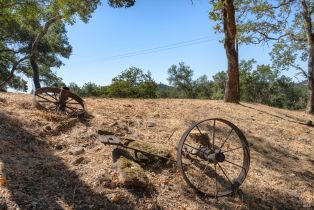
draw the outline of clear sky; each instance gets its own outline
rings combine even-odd
[[[168,84],[167,79],[167,69],[173,64],[177,64],[182,61],[193,69],[195,78],[205,74],[210,78],[219,71],[226,69],[226,58],[223,46],[219,41],[223,34],[215,34],[213,28],[214,24],[208,17],[209,5],[208,0],[195,0],[193,5],[190,0],[137,0],[135,7],[118,9],[109,7],[105,0],[102,6],[98,7],[87,25],[78,20],[75,25],[67,27],[69,40],[73,48],[73,53],[69,60],[64,60],[65,65],[57,71],[57,75],[62,77],[66,83],[73,82],[81,85],[87,82],[93,82],[100,85],[106,85],[111,83],[111,79],[116,76],[122,71],[132,66],[140,68],[145,71],[150,70],[155,81]],[[261,64],[269,63],[268,46],[240,46],[240,59],[255,59]]]

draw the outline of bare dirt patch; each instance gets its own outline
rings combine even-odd
[[[37,110],[31,107],[32,95],[24,94],[0,93],[0,209],[157,209],[310,209],[314,207],[314,128],[303,124],[310,120],[314,122],[314,117],[299,111],[291,111],[273,108],[264,105],[243,103],[239,105],[227,104],[221,101],[199,100],[165,100],[103,99],[86,99],[89,116],[86,120],[71,119]],[[173,156],[175,157],[177,143],[184,131],[192,122],[213,117],[225,118],[238,126],[245,134],[250,145],[251,157],[251,167],[248,176],[237,195],[216,200],[199,197],[184,183],[175,167],[168,167],[162,170],[146,168],[151,187],[145,190],[136,188],[132,189],[121,186],[116,182],[117,174],[112,168],[111,147],[102,145],[97,139],[99,131],[112,132],[124,137],[160,144],[173,149]],[[82,148],[82,152],[74,153]]]

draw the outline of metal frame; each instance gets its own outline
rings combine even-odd
[[[120,138],[114,135],[100,135],[99,139],[101,143],[108,145],[112,145],[129,149],[142,153],[146,155],[154,156],[177,163],[177,166],[182,177],[187,184],[199,194],[211,197],[220,197],[235,193],[238,189],[245,179],[248,173],[250,162],[250,155],[248,143],[244,135],[240,129],[232,123],[224,119],[218,118],[211,118],[194,123],[185,131],[178,143],[177,154],[177,160],[150,153],[127,145],[133,140]],[[214,188],[214,192],[210,192],[203,190],[193,182],[194,177],[189,177],[187,169],[190,167],[201,170],[199,174],[200,178],[213,179],[212,181],[215,185]],[[193,142],[198,146],[193,146],[187,143],[187,141],[193,139],[189,136],[193,130],[197,130],[201,136],[205,135],[200,128],[202,124],[211,124],[211,138],[208,138],[207,143],[199,143]],[[223,169],[222,163],[231,164],[237,168],[241,169],[238,176],[234,179],[230,179],[228,173],[228,169]],[[223,132],[217,128],[217,123],[225,126],[230,129],[220,145],[218,145],[216,133]],[[237,156],[243,157],[242,165],[233,162],[229,159],[234,157],[229,157],[229,153],[241,151]],[[231,141],[235,141],[235,138],[241,146],[235,148],[224,150],[223,149]],[[218,186],[219,182],[221,185],[226,184],[225,188],[219,190]],[[218,175],[218,167],[222,173],[222,175]],[[233,138],[229,137],[234,134]]]
[[[192,124],[183,134],[178,143],[177,152],[177,160],[151,153],[135,147],[129,146],[129,143],[135,140],[130,139],[120,138],[114,135],[99,135],[100,142],[106,145],[112,145],[125,148],[130,149],[148,156],[154,156],[168,161],[175,162],[184,181],[199,194],[211,197],[220,197],[235,193],[244,181],[248,173],[250,162],[250,153],[248,143],[243,133],[239,128],[229,121],[219,118],[210,118]],[[48,111],[54,111],[62,114],[71,115],[79,115],[85,113],[86,106],[83,99],[76,95],[70,92],[69,88],[46,87],[35,90],[33,99],[36,107]],[[238,147],[223,149],[232,144],[238,144]],[[227,167],[222,165],[226,163],[230,165]],[[194,130],[199,138],[195,137]],[[241,163],[234,162],[240,159]],[[235,174],[236,177],[229,178]]]
[[[62,113],[63,114],[72,116],[73,115],[77,115],[84,114],[85,112],[86,106],[83,99],[76,95],[71,92],[70,92],[69,88],[65,87],[60,88],[52,87],[44,87],[38,89],[34,92],[33,101],[34,105],[39,109],[41,109],[47,111]]]

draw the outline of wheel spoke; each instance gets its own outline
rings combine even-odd
[[[240,147],[235,148],[225,151],[221,152],[224,153],[225,153],[236,150],[243,148],[242,146]]]
[[[66,106],[70,108],[81,110],[84,110],[82,108],[77,106],[72,106],[74,105],[71,106],[67,104],[64,106]]]
[[[52,106],[51,106],[46,107],[50,110],[56,110],[57,106],[58,105],[54,105]]]
[[[245,173],[246,175],[247,173],[247,172],[245,168],[235,163],[229,161],[225,159],[225,161],[238,167],[243,169]]]
[[[194,149],[199,150],[199,149],[190,145],[186,143],[183,144],[189,147]]]
[[[44,101],[38,100],[37,102],[44,103],[55,103],[57,102],[47,101],[46,100]]]
[[[199,128],[197,124],[196,127],[201,135],[203,135],[203,134]]]
[[[49,96],[55,100],[58,101],[57,97],[55,97],[46,92],[46,95]],[[54,92],[53,94],[55,94]]]
[[[49,99],[44,97],[40,95],[35,95],[38,97],[45,100],[46,101],[48,101],[52,103],[56,103],[53,101],[49,100]]]
[[[74,100],[75,99],[71,98],[70,99],[65,102],[65,103],[69,103],[69,102]]]
[[[207,173],[205,172],[208,167],[209,163],[207,163],[203,171],[203,173]]]
[[[245,147],[246,140],[241,131],[237,127],[227,120],[215,118],[211,118],[203,121],[196,122],[187,129],[186,134],[181,137],[179,144],[178,152],[180,155],[178,160],[180,164],[178,166],[185,181],[199,192],[217,198],[231,193],[242,184],[248,172],[249,156],[249,148]],[[226,153],[224,161],[221,162],[206,160],[207,155],[215,155],[213,150],[218,149],[222,153]],[[200,140],[192,138],[192,134],[197,136],[202,135]],[[243,160],[243,164],[237,161],[239,158]],[[211,187],[206,186],[206,184],[211,185]],[[207,139],[203,138],[205,134]],[[234,154],[236,156],[230,156]],[[230,161],[225,159],[230,159]]]
[[[216,120],[214,120],[214,124],[213,137],[212,149],[214,150],[214,147],[215,143],[214,145],[215,141],[215,126]]]
[[[66,105],[66,107],[70,109],[80,111],[84,109],[79,108]]]
[[[217,163],[219,167],[227,179],[231,185],[232,187],[232,183],[227,175],[220,164],[218,163]]]
[[[192,163],[192,165],[197,167],[197,165],[195,164],[193,164],[195,162],[197,162],[197,164],[205,165],[203,164],[205,163],[201,162],[203,161],[196,158],[194,158],[190,156],[191,157],[187,159],[191,160],[192,158]],[[199,169],[200,169],[200,168],[199,167]]]
[[[65,107],[75,112],[77,109],[76,109],[72,107],[67,106]]]
[[[216,165],[218,164],[214,164],[215,174],[215,196],[217,199],[218,191],[218,187],[217,184],[218,186],[217,181],[217,174]]]
[[[229,132],[227,137],[223,143],[220,147],[220,150],[222,148],[229,138],[233,130],[233,127],[230,132]]]
[[[184,163],[183,162],[183,166],[186,170],[190,170],[186,168],[196,168],[197,167],[195,163],[196,159],[192,158],[187,158],[192,162],[190,164]]]
[[[80,112],[85,110],[83,109],[77,108],[66,106],[66,108],[70,109],[75,112]]]
[[[52,93],[54,94],[54,97],[57,101],[58,99],[58,97],[56,93]]]
[[[68,101],[64,102],[67,104],[74,104],[81,105],[81,104],[77,102],[73,102],[69,103]]]

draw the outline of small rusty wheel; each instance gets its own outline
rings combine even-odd
[[[49,111],[57,112],[68,115],[74,115],[83,114],[85,111],[85,105],[83,99],[76,95],[70,92],[68,88],[64,88],[48,87],[43,87],[45,88],[40,88],[35,91],[33,99],[34,104],[37,108]]]
[[[249,147],[246,138],[239,128],[232,123],[226,120],[218,118],[214,118],[197,122],[187,129],[179,141],[177,154],[178,168],[183,178],[190,187],[200,194],[212,197],[219,197],[228,195],[234,193],[244,181],[248,173],[250,162],[250,158]]]

